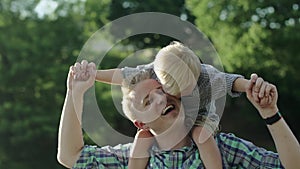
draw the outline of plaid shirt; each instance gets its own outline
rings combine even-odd
[[[222,158],[223,168],[250,169],[272,169],[283,168],[280,161],[277,153],[271,152],[256,146],[250,142],[239,138],[232,134],[219,133],[216,137],[216,141],[221,152]],[[82,151],[79,159],[73,168],[78,169],[96,169],[100,168],[121,169],[126,169],[128,162],[131,143],[123,145],[119,145],[114,147],[108,146],[100,148],[95,146],[85,146]],[[152,148],[151,154],[147,168],[168,169],[172,168],[173,169],[200,169],[204,168],[203,163],[200,158],[199,152],[196,146],[194,144],[189,147],[184,147],[180,149],[167,151],[161,151],[156,148]]]

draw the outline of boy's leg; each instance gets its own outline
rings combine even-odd
[[[213,133],[206,129],[206,128],[199,126],[195,126],[193,129],[192,133],[192,137],[198,148],[200,155],[201,158],[205,167],[208,169],[222,169],[222,161],[221,154],[215,140],[213,136]]]
[[[149,156],[150,156],[148,151],[151,146],[152,146],[153,142],[153,135],[147,130],[139,130],[136,135],[132,146],[131,149],[130,156],[128,164],[128,169],[140,169],[138,168],[144,169],[146,168],[149,160]]]

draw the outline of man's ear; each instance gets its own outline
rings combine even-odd
[[[135,122],[133,122],[136,127],[140,129],[148,129],[148,127],[146,127],[145,123],[135,120],[133,121]]]

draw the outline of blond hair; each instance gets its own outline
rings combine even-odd
[[[136,74],[134,74],[127,78],[123,80],[121,88],[123,96],[122,101],[122,108],[124,113],[129,120],[134,121],[136,118],[135,114],[137,113],[135,108],[133,107],[134,95],[133,90],[136,85],[140,82],[147,79],[150,79],[150,72],[146,71],[141,71]]]
[[[169,45],[161,49],[156,56],[154,63],[154,70],[157,76],[167,93],[174,95],[178,95],[184,90],[188,88],[192,85],[195,86],[198,78],[199,78],[201,69],[201,65],[200,60],[195,54],[192,50],[182,44],[182,43],[174,41]]]

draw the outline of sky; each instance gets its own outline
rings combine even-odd
[[[44,16],[49,15],[55,11],[55,10],[58,6],[58,2],[51,0],[41,0],[37,5],[34,10],[38,15],[39,18],[44,18]]]

